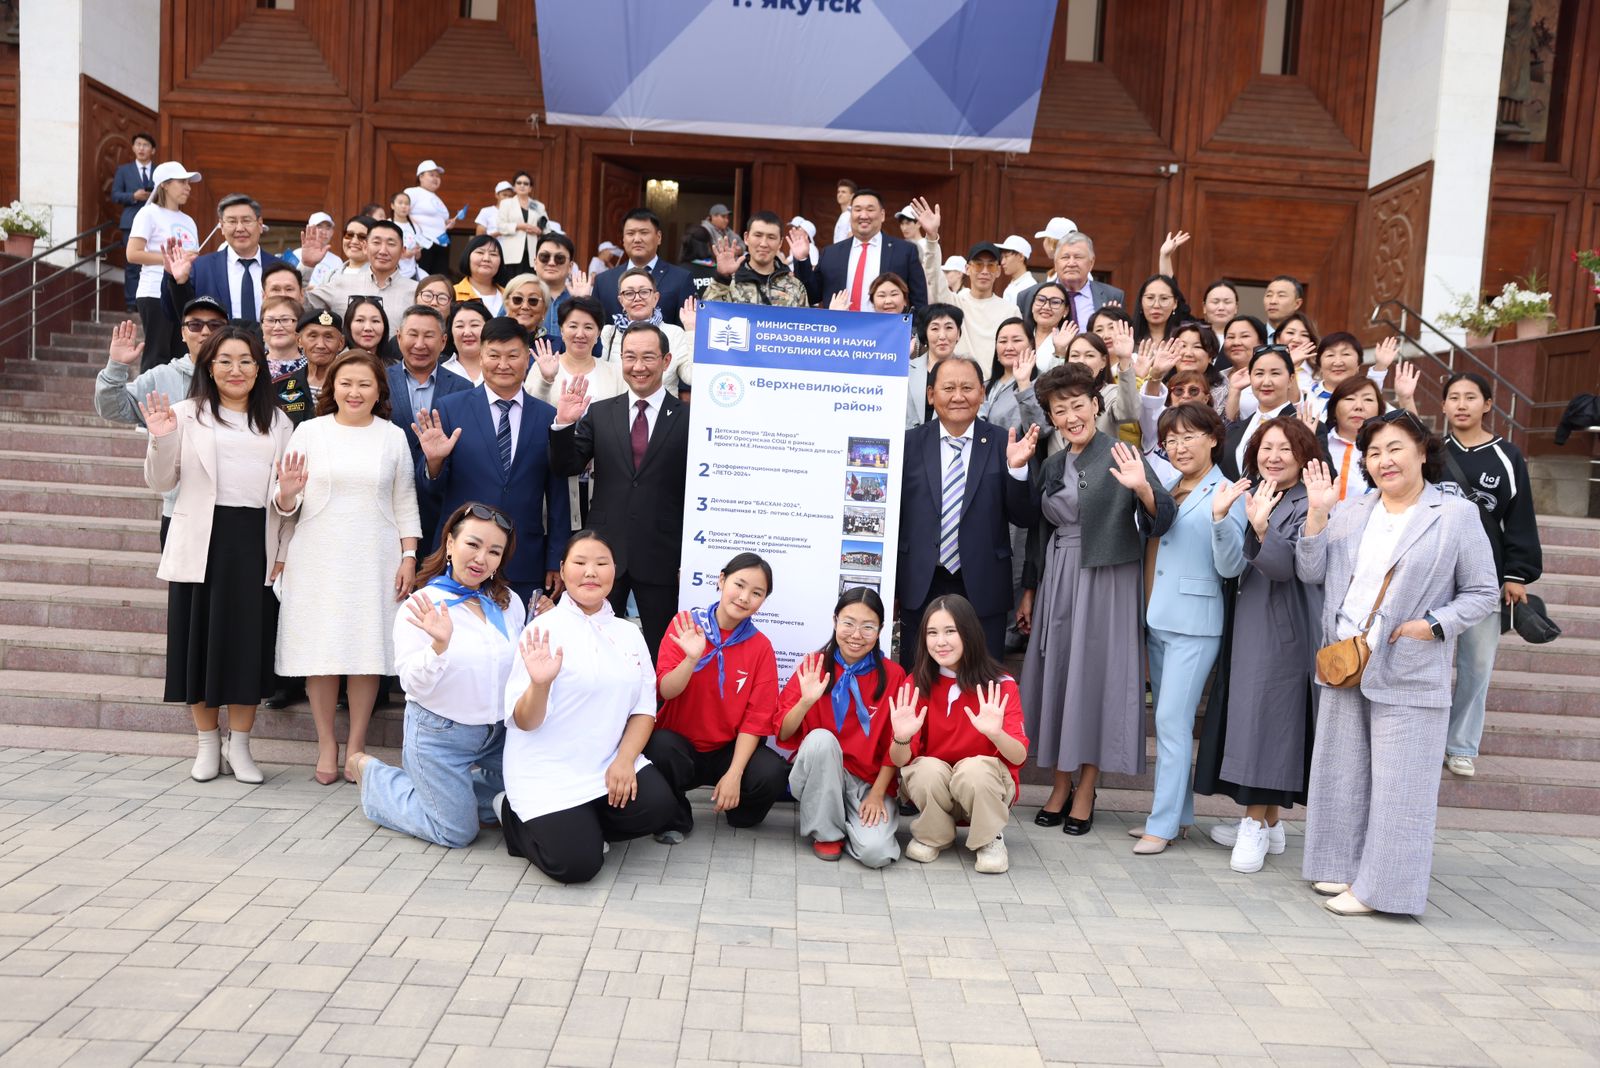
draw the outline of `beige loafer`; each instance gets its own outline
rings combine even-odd
[[[1351,884],[1332,882],[1314,882],[1311,887],[1317,894],[1327,897],[1336,897],[1349,891]]]
[[[1339,895],[1324,902],[1324,908],[1340,916],[1350,917],[1374,914],[1377,910],[1361,902],[1347,890]]]
[[[1136,855],[1148,856],[1161,854],[1168,848],[1170,841],[1153,836],[1143,836],[1133,847],[1132,852]]]

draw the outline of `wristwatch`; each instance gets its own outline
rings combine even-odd
[[[1429,625],[1436,640],[1441,641],[1446,640],[1446,635],[1441,623],[1430,613],[1425,614],[1424,619]]]

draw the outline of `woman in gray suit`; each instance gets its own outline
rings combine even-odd
[[[1445,744],[1451,701],[1451,666],[1456,638],[1495,610],[1499,599],[1493,554],[1474,503],[1433,486],[1443,471],[1443,445],[1409,411],[1398,409],[1364,424],[1355,443],[1366,477],[1377,490],[1339,503],[1337,486],[1323,462],[1309,464],[1305,477],[1308,511],[1295,555],[1300,580],[1325,585],[1321,643],[1330,644],[1358,634],[1376,608],[1376,619],[1366,634],[1372,655],[1357,687],[1320,689],[1318,732],[1311,778],[1303,872],[1332,912],[1346,916],[1383,912],[1415,915],[1425,911],[1430,875],[1441,757]]]

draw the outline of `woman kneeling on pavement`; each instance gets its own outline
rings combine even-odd
[[[883,656],[878,646],[885,612],[877,591],[857,586],[842,593],[833,611],[833,637],[821,651],[806,656],[779,696],[778,745],[794,750],[788,785],[798,804],[799,833],[813,837],[813,853],[824,861],[837,861],[844,851],[869,868],[883,868],[899,858],[897,811],[886,798],[893,793],[896,767],[887,758],[892,733],[888,711],[891,698],[906,680],[902,667]]]

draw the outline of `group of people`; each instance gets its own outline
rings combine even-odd
[[[782,679],[756,620],[776,580],[766,560],[745,552],[727,563],[710,606],[678,604],[695,303],[689,272],[660,258],[661,222],[643,208],[623,220],[620,262],[591,278],[520,177],[498,211],[526,240],[508,281],[504,246],[487,232],[467,244],[462,276],[399,277],[406,235],[396,221],[354,216],[343,237],[365,260],[318,279],[331,237],[308,225],[292,263],[260,252],[260,206],[243,194],[219,202],[224,250],[204,256],[165,215],[144,227],[139,288],[175,319],[119,326],[95,394],[101,415],[148,429],[147,481],[165,494],[160,575],[170,583],[166,698],[191,705],[200,743],[192,775],[262,781],[248,750],[255,708],[304,687],[318,731],[318,782],[354,781],[374,822],[454,847],[499,824],[508,848],[562,882],[592,878],[608,842],[646,835],[677,843],[693,828],[688,792],[703,785],[733,827],[753,827],[787,794],[818,858],[884,866],[900,857],[899,805],[914,811],[904,856],[929,863],[965,832],[979,872],[1008,869],[1004,832],[1029,752],[1054,783],[1033,823],[1080,836],[1092,830],[1100,776],[1146,770],[1146,679],[1155,713],[1155,799],[1133,852],[1157,856],[1189,831],[1195,793],[1229,795],[1241,817],[1212,831],[1244,874],[1284,850],[1283,810],[1307,806],[1304,874],[1342,915],[1425,907],[1440,764],[1472,774],[1503,602],[1522,601],[1541,564],[1525,464],[1488,426],[1493,384],[1470,373],[1446,381],[1442,439],[1416,413],[1416,370],[1383,343],[1370,367],[1352,334],[1317,335],[1296,279],[1268,283],[1264,320],[1239,312],[1237,287],[1215,281],[1192,315],[1172,265],[1188,234],[1171,234],[1133,300],[1096,277],[1093,240],[1064,218],[1039,233],[1055,271],[1034,281],[1016,236],[971,246],[953,283],[939,243],[943,212],[919,198],[898,213],[903,237],[887,237],[882,196],[841,182],[843,238],[818,251],[799,222],[758,210],[735,243],[723,218],[705,230],[713,300],[913,314],[915,326],[898,493],[902,544],[892,617],[874,590],[846,589],[834,609],[831,640]],[[404,768],[366,753],[367,726],[388,677],[406,693]],[[178,212],[196,175],[169,161],[141,211]],[[1356,681],[1318,668],[1359,644]],[[351,719],[343,762],[334,728],[341,691]],[[1020,679],[1001,665],[1021,653]]]

